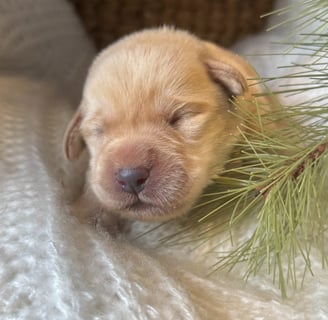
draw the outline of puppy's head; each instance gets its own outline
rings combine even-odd
[[[103,207],[127,217],[144,220],[166,220],[186,212],[215,175],[219,173],[236,140],[238,121],[231,113],[232,105],[229,98],[244,94],[248,88],[242,71],[246,64],[238,57],[209,43],[204,42],[185,32],[164,28],[140,32],[124,38],[103,51],[95,61],[91,68],[85,86],[83,98],[80,106],[70,123],[65,136],[65,152],[69,159],[76,159],[86,145],[90,155],[88,178],[89,185]]]

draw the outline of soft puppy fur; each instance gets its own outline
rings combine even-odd
[[[112,214],[134,219],[161,221],[176,217],[187,212],[205,188],[222,169],[223,165],[239,135],[238,125],[240,121],[234,114],[234,107],[231,99],[253,99],[252,94],[261,90],[258,85],[251,84],[250,78],[256,78],[256,74],[246,61],[237,55],[208,42],[203,41],[189,33],[171,28],[160,28],[138,32],[123,38],[105,49],[95,60],[91,67],[85,84],[82,102],[68,126],[64,141],[66,157],[71,160],[76,159],[86,145],[90,158],[85,191],[74,207],[75,213],[83,220],[100,212],[106,215]]]

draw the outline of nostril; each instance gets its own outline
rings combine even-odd
[[[126,184],[127,183],[121,180],[117,179],[117,181],[123,188]]]
[[[118,171],[116,175],[116,180],[123,190],[127,192],[136,194],[140,192],[144,189],[146,182],[149,176],[149,171],[147,168],[143,167],[139,167],[135,168],[123,168],[119,170]]]
[[[139,179],[136,181],[137,185],[141,185],[145,183],[147,179],[146,178],[143,178]]]

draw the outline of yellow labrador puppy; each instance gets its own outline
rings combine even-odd
[[[232,111],[234,109],[231,99],[252,99],[252,94],[261,90],[257,85],[250,86],[250,79],[257,75],[244,59],[211,43],[206,42],[186,32],[168,28],[161,28],[142,31],[125,37],[107,48],[96,58],[90,70],[85,86],[82,101],[68,127],[64,141],[66,157],[71,160],[76,159],[86,146],[90,156],[85,192],[74,206],[75,213],[82,221],[101,213],[111,219],[112,214],[134,219],[160,221],[173,218],[186,213],[192,206],[203,190],[222,169],[223,165],[239,135],[238,127],[239,121]]]

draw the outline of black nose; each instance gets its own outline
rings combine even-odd
[[[119,170],[118,171],[116,177],[117,181],[121,186],[123,190],[129,193],[137,194],[143,190],[145,186],[145,184],[149,176],[149,171],[147,168],[143,167],[139,167],[137,168],[123,168]]]

